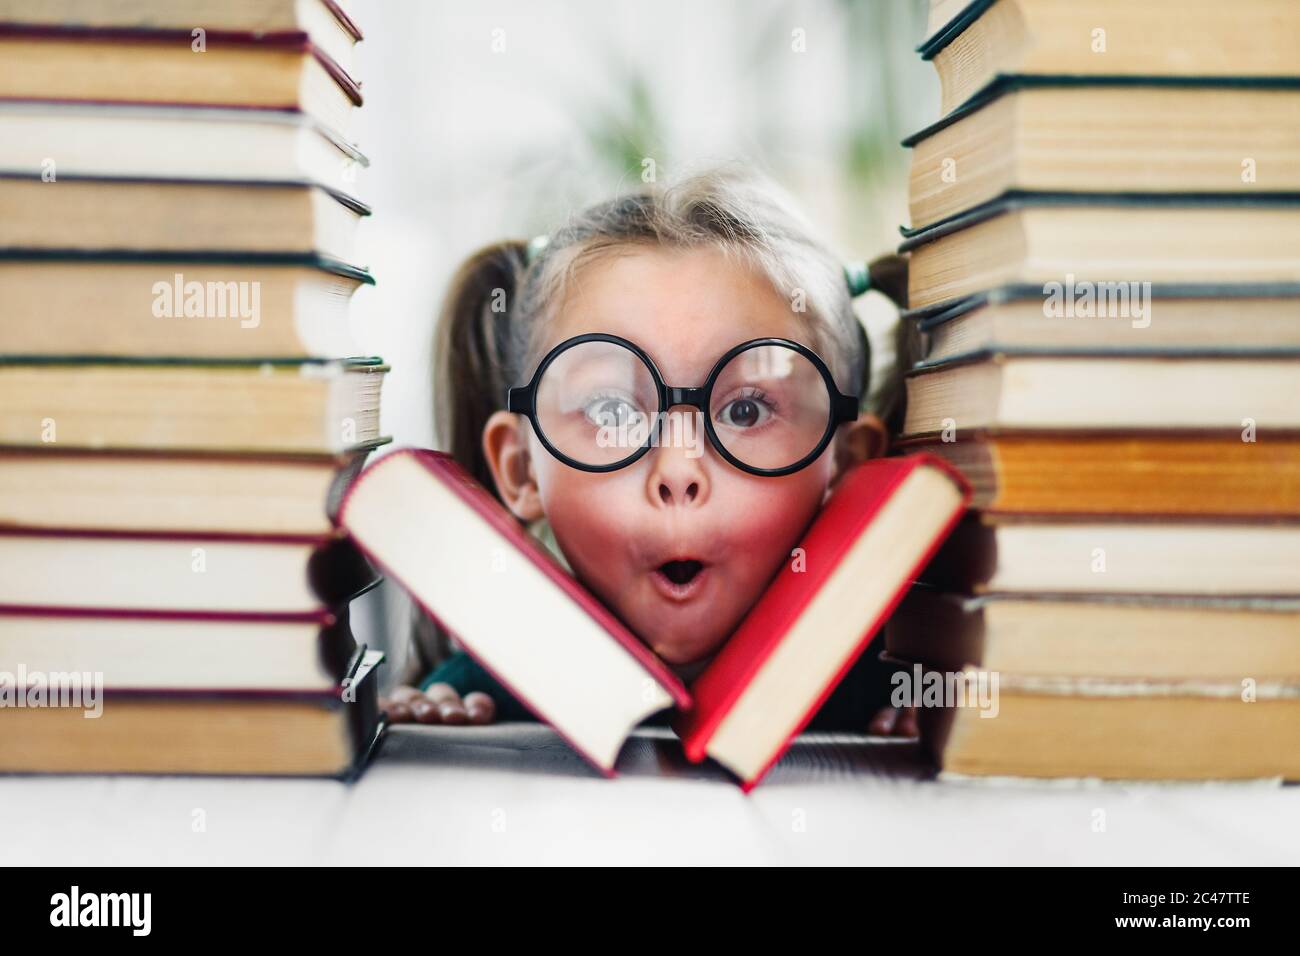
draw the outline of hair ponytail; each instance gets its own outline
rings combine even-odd
[[[507,241],[480,249],[463,263],[451,281],[438,322],[433,345],[434,417],[437,440],[472,476],[496,495],[495,485],[482,448],[482,432],[489,417],[503,407],[510,372],[508,367],[517,287],[525,269],[527,244],[522,241]]]
[[[868,266],[871,288],[878,290],[893,302],[899,309],[906,309],[908,302],[908,259],[904,256],[894,253],[889,253],[872,260]]]
[[[905,374],[919,355],[919,343],[916,338],[915,323],[901,318],[894,330],[894,358],[876,392],[876,404],[877,414],[885,424],[891,440],[902,431],[906,403]],[[872,261],[868,267],[872,288],[882,293],[900,310],[906,310],[908,303],[908,257],[896,254],[886,254]]]

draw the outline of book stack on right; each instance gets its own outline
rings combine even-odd
[[[919,359],[908,375],[903,450],[941,455],[971,480],[976,510],[924,574],[890,625],[887,647],[892,657],[943,673],[982,668],[998,678],[998,706],[922,708],[922,727],[948,775],[1143,779],[1300,778],[1300,151],[1300,5],[1288,0],[1151,0],[984,0],[964,5],[935,0],[923,52],[942,80],[942,119],[910,138],[910,306],[905,318]]]

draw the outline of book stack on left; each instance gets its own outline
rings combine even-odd
[[[257,5],[165,0],[112,4],[65,0],[34,4],[0,1],[0,697],[0,771],[348,775],[365,761],[378,727],[374,674],[382,655],[358,646],[348,627],[348,601],[376,581],[370,566],[333,527],[332,508],[379,438],[380,360],[349,358],[348,303],[370,274],[352,263],[355,227],[369,210],[350,193],[362,157],[349,142],[348,122],[362,98],[351,71],[357,28],[335,0],[271,0]]]

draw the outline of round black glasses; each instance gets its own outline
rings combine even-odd
[[[859,398],[840,393],[826,364],[808,347],[783,338],[759,338],[734,346],[715,363],[703,387],[667,386],[650,357],[634,343],[613,334],[591,333],[564,340],[545,356],[528,384],[508,389],[507,410],[526,415],[545,448],[566,465],[589,472],[608,472],[630,465],[656,445],[679,445],[702,455],[703,447],[694,415],[669,414],[675,407],[686,406],[699,410],[709,442],[726,461],[749,474],[774,477],[793,473],[812,463],[827,447],[838,425],[857,419]]]

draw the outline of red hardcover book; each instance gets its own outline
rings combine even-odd
[[[632,729],[648,715],[671,706],[689,707],[689,694],[668,668],[595,598],[580,586],[491,494],[445,453],[406,449],[384,457],[363,472],[342,501],[338,520],[370,559],[397,582],[515,696],[563,736],[602,773],[610,777],[621,746]]]
[[[971,494],[963,478],[947,464],[930,455],[900,459],[880,459],[861,464],[845,474],[790,560],[718,655],[690,688],[696,706],[677,723],[689,759],[698,762],[712,756],[740,778],[746,791],[755,786],[822,705],[896,606],[911,582],[959,520]]]
[[[9,528],[52,531],[74,529],[99,533],[219,534],[257,536],[326,537],[334,530],[332,518],[347,486],[356,478],[369,452],[388,439],[380,439],[334,453],[312,455],[223,453],[212,451],[168,452],[140,449],[113,452],[97,449],[0,448],[0,531]]]
[[[210,615],[223,620],[248,617],[293,619],[343,605],[378,582],[377,575],[349,540],[336,531],[323,535],[265,535],[171,532],[111,532],[77,529],[0,528],[0,606],[12,609],[80,611],[88,614],[149,613],[160,615]]]
[[[329,776],[351,779],[360,773],[378,742],[382,726],[377,705],[378,669],[383,653],[358,647],[336,686],[308,691],[231,692],[207,689],[124,690],[100,687],[79,673],[59,675],[58,684],[35,684],[11,690],[0,742],[0,773],[75,773],[289,776]],[[247,665],[255,670],[261,661],[254,657]],[[47,704],[34,705],[43,690]],[[47,705],[57,692],[60,706]]]
[[[96,29],[0,23],[0,99],[100,103],[138,103],[300,111],[347,137],[353,108],[363,103],[359,84],[307,34],[296,31],[260,35],[247,31],[215,31],[195,37],[192,30],[118,28]]]
[[[18,675],[14,686],[24,686],[23,674],[93,673],[101,676],[104,687],[115,692],[285,694],[336,692],[358,647],[350,629],[347,606],[300,615],[276,615],[148,610],[18,607],[0,604],[0,673]]]

